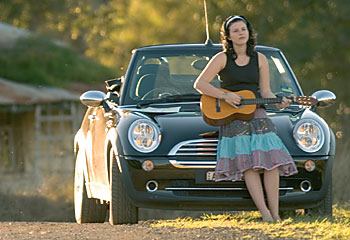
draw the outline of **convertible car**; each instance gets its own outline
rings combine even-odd
[[[222,45],[208,42],[201,44],[179,44],[148,46],[134,50],[126,73],[122,78],[106,80],[106,92],[96,91],[88,91],[81,95],[81,101],[88,107],[81,126],[74,139],[74,147],[76,159],[74,191],[75,207],[75,215],[77,223],[104,222],[108,212],[110,224],[138,223],[138,208],[149,208],[183,210],[220,210],[224,211],[245,210],[257,210],[247,190],[244,180],[233,182],[215,182],[213,173],[216,163],[216,154],[218,126],[209,125],[204,119],[200,106],[200,95],[193,87],[194,81],[213,55],[222,50]],[[316,112],[318,107],[326,107],[333,103],[336,97],[333,93],[327,90],[319,90],[312,94],[312,98],[318,100],[315,106],[305,106],[294,103],[289,107],[282,110],[266,105],[267,112],[276,126],[278,134],[290,152],[298,168],[298,174],[280,179],[280,208],[282,213],[301,209],[310,214],[332,215],[332,169],[335,150],[335,137],[328,125]],[[269,64],[272,91],[279,96],[304,96],[301,88],[286,59],[280,50],[272,47],[259,46],[255,48],[267,57]],[[220,88],[220,79],[214,79],[211,83]]]

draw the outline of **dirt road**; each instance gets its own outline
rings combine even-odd
[[[174,239],[179,240],[186,239],[241,239],[245,237],[257,239],[271,239],[258,230],[242,230],[235,228],[213,228],[181,229],[168,227],[156,228],[151,226],[156,220],[148,220],[151,219],[174,219],[187,216],[196,217],[202,216],[202,212],[155,210],[140,209],[139,214],[140,220],[138,224],[130,225],[122,225],[112,226],[107,222],[100,224],[87,224],[79,225],[74,222],[74,214],[73,203],[63,199],[51,200],[38,196],[24,196],[0,195],[0,240],[17,239],[65,239],[69,240],[76,239],[123,239],[141,240]]]
[[[47,222],[0,222],[0,239],[8,240],[9,239],[19,239],[23,240],[30,239],[65,239],[69,240],[78,239],[123,239],[141,240],[174,239],[179,240],[186,239],[241,239],[250,236],[249,238],[260,239],[271,239],[267,236],[266,236],[257,230],[245,231],[244,232],[234,228],[211,228],[191,229],[159,228],[151,227],[152,221],[145,221],[134,225],[122,225],[112,226],[108,223],[100,224],[87,224],[79,225],[75,223]]]

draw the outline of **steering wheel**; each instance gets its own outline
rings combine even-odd
[[[147,93],[141,98],[142,100],[162,98],[166,96],[175,95],[179,94],[181,93],[176,90],[172,89],[173,88],[159,87],[161,88],[157,88],[153,89]]]

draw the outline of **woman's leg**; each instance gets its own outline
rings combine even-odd
[[[271,214],[274,219],[278,221],[281,220],[279,216],[279,175],[278,168],[276,168],[272,170],[265,170],[264,173],[264,185],[267,196],[268,204]]]
[[[267,207],[265,202],[263,190],[262,185],[259,174],[258,172],[250,169],[244,172],[244,176],[246,185],[251,196],[256,206],[260,212],[264,221],[273,221],[273,219],[270,212]]]

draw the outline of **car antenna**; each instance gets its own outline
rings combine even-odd
[[[207,7],[206,0],[203,0],[204,6],[205,19],[206,25],[206,38],[205,45],[210,46],[214,45],[213,44],[212,40],[210,39],[209,32],[209,26],[208,22]]]

